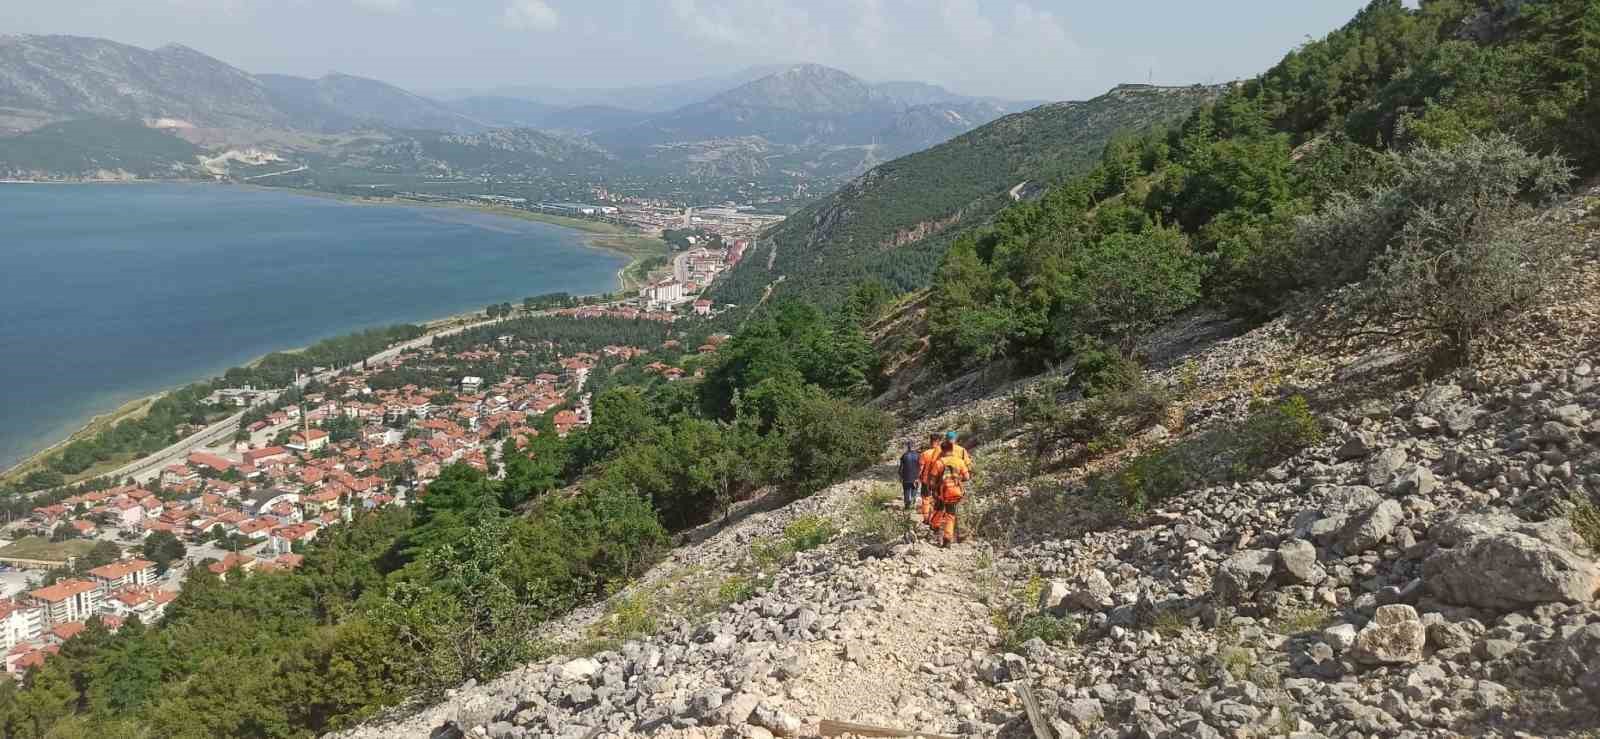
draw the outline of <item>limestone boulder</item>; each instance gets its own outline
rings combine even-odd
[[[1415,664],[1421,662],[1426,641],[1426,630],[1415,608],[1409,605],[1395,604],[1378,608],[1372,621],[1357,634],[1350,652],[1351,657],[1358,662],[1371,665]]]
[[[1423,578],[1430,593],[1446,603],[1496,610],[1516,610],[1547,603],[1585,603],[1593,600],[1600,589],[1600,563],[1557,543],[1565,539],[1560,525],[1537,527],[1531,531],[1524,525],[1500,527],[1480,519],[1467,522],[1455,521],[1440,536],[1436,526],[1436,542],[1454,544],[1431,555],[1423,563]],[[1543,533],[1542,539],[1529,533]]]

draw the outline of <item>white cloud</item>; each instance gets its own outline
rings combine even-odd
[[[553,31],[560,26],[560,17],[556,10],[543,0],[511,0],[504,10],[502,21],[507,26],[518,30]]]
[[[672,0],[670,6],[674,16],[692,34],[700,40],[712,43],[735,45],[742,41],[743,35],[730,21],[730,14],[702,10],[697,0]]]
[[[814,21],[804,3],[783,0],[671,0],[670,7],[673,18],[689,36],[701,42],[768,54],[775,54],[786,59],[811,59],[829,44],[827,24]],[[806,52],[797,57],[788,56],[797,51]]]
[[[983,16],[976,0],[945,0],[940,9],[940,15],[946,30],[957,40],[966,46],[972,47],[988,45],[993,41],[995,31],[993,23]]]
[[[861,0],[860,15],[851,34],[852,39],[859,45],[867,49],[874,50],[882,48],[889,30],[889,23],[885,16],[882,0]]]

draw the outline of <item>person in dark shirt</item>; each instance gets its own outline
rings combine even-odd
[[[899,474],[903,489],[903,505],[905,510],[910,510],[918,504],[918,486],[921,473],[921,454],[914,440],[907,440],[906,445],[906,451],[899,460]]]

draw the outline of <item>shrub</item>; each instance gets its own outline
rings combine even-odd
[[[992,616],[993,624],[1000,634],[1005,651],[1019,651],[1024,643],[1036,637],[1050,644],[1064,644],[1074,639],[1081,629],[1081,624],[1069,617],[1059,617],[1037,611],[1037,604],[1045,583],[1041,577],[1033,576],[1008,593]]]
[[[1515,211],[1487,214],[1476,225],[1454,224],[1432,214],[1409,224],[1401,244],[1382,259],[1381,270],[1372,278],[1364,295],[1371,309],[1383,314],[1403,317],[1411,331],[1443,338],[1448,356],[1461,364],[1471,364],[1474,341],[1488,335],[1508,317],[1532,308],[1545,290],[1561,255],[1569,248],[1564,240],[1515,223]]]
[[[1075,348],[1076,365],[1072,377],[1073,385],[1081,389],[1085,398],[1093,398],[1135,389],[1143,384],[1142,370],[1136,361],[1098,341],[1088,340],[1079,343]]]
[[[794,553],[793,551],[783,539],[768,539],[755,541],[749,551],[757,569],[764,571],[781,563]]]
[[[1090,490],[1097,498],[1113,504],[1130,513],[1142,513],[1150,507],[1186,490],[1231,479],[1241,479],[1273,465],[1322,438],[1322,426],[1311,412],[1305,397],[1295,396],[1276,404],[1259,407],[1239,428],[1216,432],[1175,446],[1152,450],[1131,459],[1119,470],[1098,476],[1090,481]]]
[[[1135,369],[1130,372],[1120,359],[1116,370],[1098,376],[1102,382],[1100,393],[1079,404],[1062,404],[1061,397],[1075,385],[1059,380],[1043,383],[1032,391],[1013,397],[1015,423],[1026,426],[1032,437],[1033,464],[1036,470],[1053,451],[1063,446],[1082,444],[1091,456],[1121,448],[1129,435],[1152,425],[1163,419],[1172,402],[1164,388],[1147,384]],[[1118,376],[1115,381],[1108,380],[1111,374]]]
[[[1218,660],[1221,667],[1236,680],[1242,681],[1247,680],[1257,660],[1253,650],[1240,646],[1226,646],[1218,652]]]
[[[1324,434],[1322,423],[1312,414],[1305,396],[1295,395],[1279,403],[1264,407],[1258,406],[1245,423],[1241,436],[1244,442],[1240,455],[1240,461],[1253,468],[1266,468],[1321,440]]]
[[[1137,456],[1128,462],[1120,471],[1109,477],[1100,478],[1097,487],[1102,497],[1110,497],[1129,513],[1142,513],[1152,505],[1165,500],[1193,486],[1198,481],[1181,450],[1160,449]]]
[[[1484,137],[1473,136],[1454,148],[1419,146],[1403,154],[1391,154],[1396,184],[1374,191],[1364,199],[1337,196],[1322,213],[1301,220],[1296,237],[1302,256],[1338,281],[1366,278],[1356,303],[1363,313],[1385,322],[1399,320],[1405,332],[1441,337],[1453,358],[1470,364],[1473,342],[1509,316],[1530,307],[1541,294],[1572,240],[1556,237],[1531,220],[1537,207],[1564,193],[1574,174],[1563,158],[1532,154],[1505,135]]]
[[[1279,615],[1278,632],[1284,635],[1291,635],[1319,631],[1329,625],[1334,619],[1334,614],[1327,609],[1311,608],[1300,608],[1290,610]]]
[[[1300,219],[1295,237],[1306,260],[1322,268],[1336,283],[1365,277],[1370,264],[1395,245],[1414,220],[1432,218],[1469,228],[1496,210],[1547,202],[1564,192],[1573,177],[1570,169],[1560,157],[1533,155],[1505,135],[1471,138],[1454,147],[1419,146],[1405,153],[1390,153],[1387,167],[1393,171],[1393,184],[1374,189],[1363,198],[1347,194],[1336,195],[1320,213]]]
[[[649,593],[641,591],[632,595],[614,599],[606,615],[598,625],[599,634],[619,640],[624,640],[646,636],[654,633],[658,625],[656,616],[657,608]]]
[[[828,542],[838,533],[837,527],[827,518],[812,515],[798,518],[785,527],[783,538],[786,546],[790,552],[799,552],[814,549]]]
[[[1048,644],[1057,645],[1071,642],[1081,630],[1081,624],[1075,619],[1068,617],[1060,617],[1045,613],[1035,613],[1024,617],[1009,631],[1003,634],[1004,647],[1008,651],[1017,651],[1029,640],[1037,638]]]
[[[1567,515],[1574,528],[1587,543],[1593,552],[1600,553],[1600,506],[1596,505],[1594,501],[1580,493],[1573,493],[1567,504]]]
[[[746,575],[734,575],[723,580],[718,589],[718,599],[721,604],[728,604],[744,602],[753,597],[759,588],[760,583]]]
[[[1154,631],[1164,638],[1169,639],[1179,636],[1190,624],[1175,610],[1166,609],[1158,612],[1155,617],[1153,624]]]
[[[830,519],[814,515],[799,517],[786,526],[781,537],[759,540],[751,544],[749,552],[756,572],[767,572],[799,552],[814,549],[830,541],[839,532],[837,527]]]
[[[899,491],[888,485],[876,485],[870,492],[853,502],[848,519],[848,528],[854,538],[868,546],[880,546],[904,539],[912,529],[912,522],[900,508],[901,501]]]

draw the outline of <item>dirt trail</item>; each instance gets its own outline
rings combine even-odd
[[[807,644],[805,672],[789,686],[790,697],[812,709],[811,721],[826,718],[908,729],[946,730],[933,723],[946,713],[949,689],[965,694],[955,706],[957,715],[975,719],[978,703],[993,703],[974,694],[979,691],[1003,692],[971,679],[971,672],[960,667],[975,655],[990,651],[998,633],[991,623],[991,612],[977,578],[981,554],[974,545],[962,544],[947,548],[932,546],[930,536],[886,559],[865,560],[845,576],[859,581],[867,594],[874,596],[882,610],[853,611],[843,624],[856,635],[842,648],[832,641]]]

